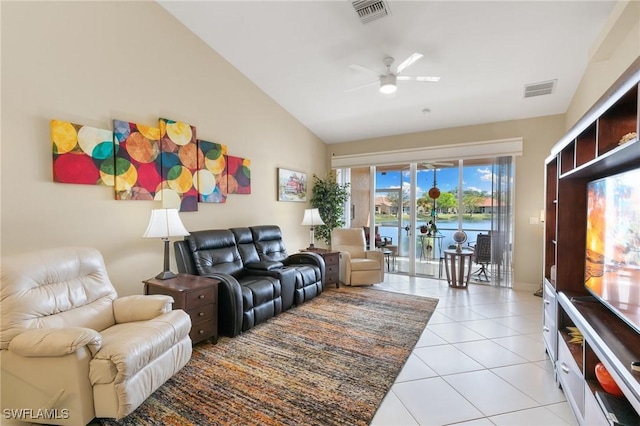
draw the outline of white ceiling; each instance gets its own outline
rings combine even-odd
[[[316,1],[160,1],[161,5],[327,144],[382,136],[564,113],[568,106],[587,64],[589,51],[614,6],[615,1],[511,1],[499,2],[477,1],[389,1],[390,16],[365,24],[361,23],[349,0]],[[344,90],[372,80],[375,76],[349,68],[354,63],[383,73],[383,57],[393,56],[396,66],[415,51],[425,56],[405,71],[405,75],[441,76],[438,83],[399,81],[397,93],[383,96],[376,85],[348,92]],[[524,85],[558,79],[554,94],[524,99]]]

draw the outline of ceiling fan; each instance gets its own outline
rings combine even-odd
[[[393,57],[384,57],[383,62],[386,67],[386,72],[382,74],[378,72],[362,66],[354,64],[350,65],[350,68],[356,70],[377,75],[378,79],[351,88],[346,90],[348,92],[376,84],[380,85],[379,89],[381,93],[386,94],[394,93],[397,88],[397,81],[439,82],[440,77],[430,76],[409,76],[401,75],[407,68],[423,57],[421,53],[414,53],[398,65],[394,73],[391,69],[394,59]]]

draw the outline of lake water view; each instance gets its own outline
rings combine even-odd
[[[404,257],[408,256],[409,246],[409,238],[404,228],[408,223],[404,221],[399,233],[397,222],[391,223],[384,223],[378,223],[379,234],[383,237],[391,237],[393,240],[393,245],[398,245],[398,256]],[[462,229],[467,235],[467,242],[463,245],[476,240],[477,233],[487,233],[491,228],[491,220],[480,220],[476,221],[462,221]],[[437,222],[438,233],[442,235],[441,245],[443,250],[454,244],[452,236],[458,229],[456,220],[449,222]],[[423,222],[419,222],[418,228],[414,233],[412,229],[411,234],[416,236],[417,242],[416,251],[419,258],[421,251],[421,242],[424,241],[428,244],[433,244],[432,239],[427,239],[420,233],[419,227]]]

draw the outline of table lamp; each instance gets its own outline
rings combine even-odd
[[[318,225],[325,225],[321,217],[318,208],[312,209],[305,209],[303,220],[301,225],[306,226],[310,226],[310,245],[307,249],[315,249],[314,242],[314,227]]]
[[[162,280],[176,277],[176,275],[170,271],[169,248],[169,237],[185,236],[189,234],[181,221],[177,209],[154,209],[151,213],[149,224],[142,238],[161,238],[164,242],[164,270],[155,277]]]

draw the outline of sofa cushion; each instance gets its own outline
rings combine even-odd
[[[241,257],[245,265],[259,263],[261,260],[253,240],[253,236],[251,230],[247,227],[243,227],[239,228],[232,228],[229,230],[233,233]]]
[[[194,263],[199,275],[205,276],[210,274],[221,273],[231,275],[237,278],[243,275],[243,263],[237,247],[234,235],[230,230],[205,230],[203,231],[195,231],[185,238],[188,242],[193,258]]]
[[[280,228],[274,225],[265,225],[263,226],[258,226],[250,227],[253,237],[254,244],[261,259],[268,261],[284,261],[288,256],[286,248],[282,239],[282,234]]]
[[[296,288],[300,288],[308,284],[320,282],[322,277],[321,278],[320,270],[317,266],[311,265],[295,265],[295,268],[298,273]]]

